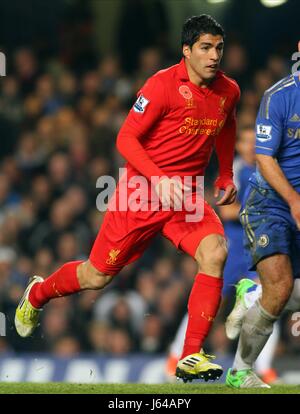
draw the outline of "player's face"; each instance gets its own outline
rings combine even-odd
[[[187,67],[201,80],[206,81],[210,81],[215,77],[216,73],[219,68],[221,59],[223,54],[224,43],[222,35],[202,34],[199,38],[197,42],[195,42],[191,48],[185,44],[183,48],[183,53],[186,59]]]

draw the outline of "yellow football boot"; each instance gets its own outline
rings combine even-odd
[[[206,381],[211,380],[215,380],[219,379],[223,372],[222,366],[210,362],[211,359],[215,359],[215,356],[208,355],[201,351],[199,353],[195,353],[187,356],[178,362],[175,375],[179,378],[181,378],[184,382],[191,381],[195,379],[203,379]]]
[[[30,291],[33,285],[44,281],[44,279],[38,276],[34,276],[27,287],[21,300],[20,301],[15,314],[15,326],[18,333],[21,337],[26,337],[30,336],[38,324],[39,316],[42,309],[37,309],[32,306],[28,299]]]

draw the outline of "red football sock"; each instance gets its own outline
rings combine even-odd
[[[220,303],[223,283],[223,279],[211,276],[201,273],[199,273],[195,278],[193,286],[189,297],[188,308],[188,323],[182,355],[180,359],[194,353],[198,353],[202,347],[202,345],[208,334],[218,310]]]
[[[81,289],[77,276],[77,268],[79,264],[83,263],[83,261],[74,261],[65,264],[56,271],[42,282],[34,285],[30,291],[29,296],[29,300],[33,307],[40,308],[50,300],[50,299],[63,296],[66,296],[76,292],[80,291]]]

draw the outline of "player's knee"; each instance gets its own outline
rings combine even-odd
[[[222,271],[225,264],[227,256],[227,250],[226,243],[220,243],[218,244],[212,248],[208,249],[205,251],[200,251],[198,255],[196,256],[196,260],[202,269],[206,268],[210,268],[212,267],[218,269],[222,269]]]
[[[103,289],[106,285],[110,283],[113,277],[101,272],[94,267],[89,260],[80,265],[78,269],[78,276],[80,284],[83,289]]]

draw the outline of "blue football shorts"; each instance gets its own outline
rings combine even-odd
[[[243,226],[244,234],[243,241],[249,270],[255,270],[258,262],[264,258],[279,253],[285,254],[289,256],[291,261],[294,277],[300,277],[300,232],[297,228],[295,222],[290,213],[289,207],[279,195],[273,190],[249,186],[240,214],[240,219]]]

